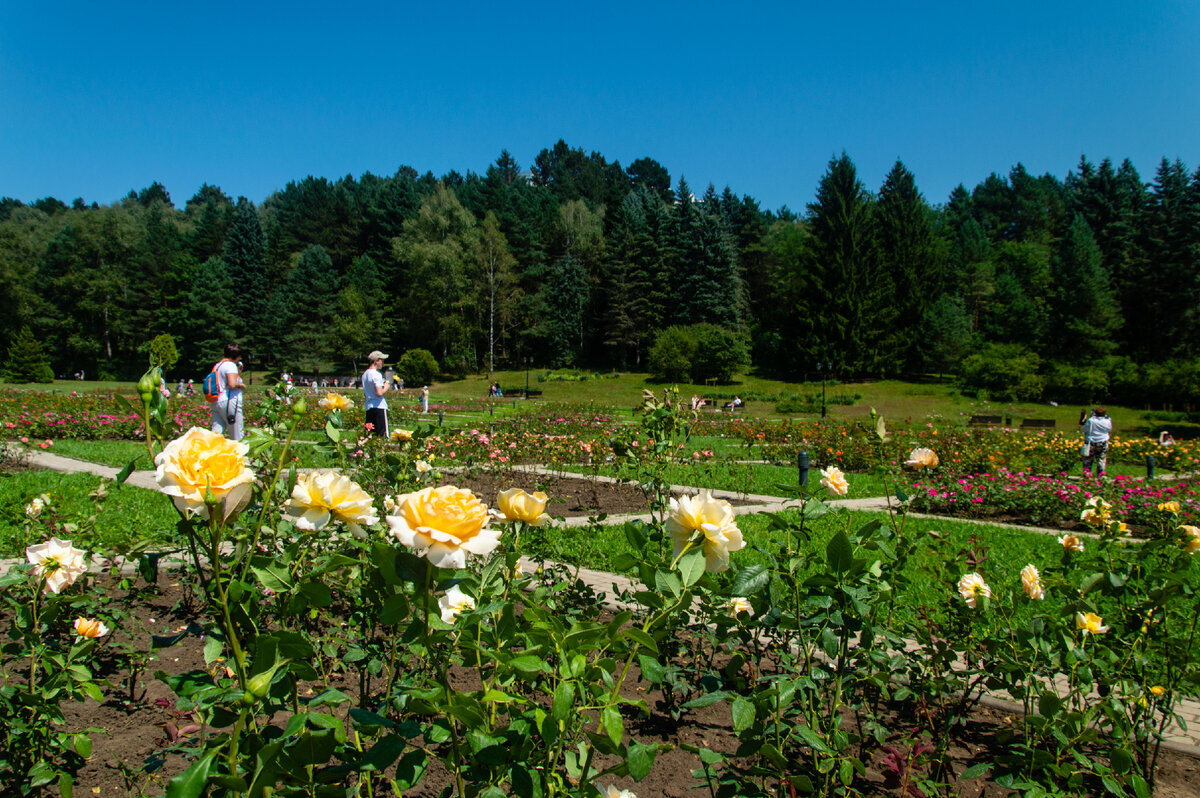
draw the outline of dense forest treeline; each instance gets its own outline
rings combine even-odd
[[[1200,396],[1200,173],[1165,158],[1148,182],[1129,163],[1080,161],[1065,179],[1032,175],[1020,164],[931,205],[900,161],[872,191],[845,153],[831,160],[805,213],[763,210],[752,197],[708,186],[699,196],[652,158],[642,158],[625,167],[559,141],[523,169],[507,150],[482,174],[436,176],[403,166],[392,176],[307,177],[255,204],[206,184],[179,209],[158,182],[108,207],[46,198],[32,204],[0,199],[0,345],[6,349],[24,327],[33,331],[59,372],[128,378],[145,367],[144,344],[162,332],[176,337],[181,357],[176,373],[198,375],[230,339],[250,348],[252,366],[351,372],[371,348],[432,350],[444,370],[458,373],[524,365],[644,369],[658,333],[673,325],[713,324],[742,336],[759,371],[796,378],[881,376],[926,371],[959,373],[970,385],[1022,398],[1160,390]]]

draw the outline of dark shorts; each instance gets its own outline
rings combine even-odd
[[[388,436],[387,421],[387,413],[385,408],[373,408],[365,411],[365,421],[373,426],[371,433],[374,435],[384,437]]]

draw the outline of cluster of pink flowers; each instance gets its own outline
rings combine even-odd
[[[1035,522],[1057,523],[1078,520],[1081,506],[1098,497],[1111,504],[1114,516],[1131,524],[1144,525],[1152,523],[1162,503],[1172,501],[1179,502],[1179,521],[1200,518],[1200,487],[1192,480],[1166,482],[1127,477],[1117,477],[1100,481],[1070,479],[1064,474],[1049,476],[1001,468],[993,472],[915,478],[901,488],[913,497],[913,506],[917,509],[973,515],[1013,514],[1026,517]]]

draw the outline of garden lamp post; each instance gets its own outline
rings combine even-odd
[[[827,362],[817,362],[816,367],[821,376],[822,386],[822,391],[821,418],[823,422],[826,417],[826,372],[831,364]]]
[[[524,358],[526,367],[525,374],[525,399],[529,400],[529,372],[532,361],[532,356],[528,356]]]

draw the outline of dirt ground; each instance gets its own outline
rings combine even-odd
[[[174,646],[154,651],[154,659],[134,679],[118,659],[101,657],[102,674],[110,683],[103,702],[89,702],[69,708],[68,719],[71,729],[98,728],[92,756],[78,775],[75,795],[123,796],[163,794],[168,778],[187,767],[181,756],[161,754],[190,722],[176,710],[175,698],[166,685],[152,677],[156,669],[176,674],[205,667],[201,638],[190,634]],[[634,791],[639,798],[681,798],[707,794],[701,779],[692,774],[701,764],[684,746],[700,746],[731,755],[737,748],[728,704],[723,702],[673,718],[665,708],[662,694],[648,689],[635,670],[626,683],[626,695],[645,699],[652,712],[647,716],[631,711],[626,714],[626,730],[641,743],[655,741],[671,747],[660,755],[644,781],[616,780],[617,786]],[[552,498],[550,514],[563,516],[646,512],[645,498],[636,486],[583,483],[577,479],[516,474],[497,478],[448,478],[447,482],[470,488],[492,505],[496,491],[513,486],[546,491]],[[157,595],[146,593],[132,611],[137,621],[119,633],[141,650],[149,650],[149,633],[180,632],[199,619],[185,607],[179,574],[162,574]],[[996,733],[1007,721],[1002,713],[982,707],[963,731],[952,753],[955,771],[960,773],[973,764],[995,760]],[[1156,797],[1187,798],[1200,795],[1200,761],[1166,751],[1160,761]],[[419,798],[438,796],[450,782],[446,772],[433,765],[420,785],[404,795]],[[1010,793],[982,778],[958,783],[956,795],[991,798]],[[898,791],[885,787],[877,756],[859,787],[864,795],[895,795]],[[474,672],[453,672],[452,679],[468,689]],[[331,685],[353,695],[353,685],[340,682]],[[144,773],[145,763],[161,763],[153,774]],[[898,737],[895,744],[902,748],[911,742]],[[391,795],[385,782],[377,795]],[[125,688],[132,681],[132,696]]]
[[[197,729],[186,729],[190,720],[180,715],[172,692],[152,675],[155,670],[178,673],[205,668],[200,637],[189,635],[176,645],[156,651],[156,659],[135,678],[132,698],[124,689],[130,673],[113,659],[101,659],[103,675],[111,682],[102,703],[89,702],[69,708],[68,722],[73,731],[97,727],[105,732],[93,735],[94,753],[78,775],[75,795],[162,795],[168,779],[188,766],[178,755],[162,755],[179,731],[194,740]],[[640,743],[658,742],[671,748],[659,754],[649,775],[641,782],[618,778],[613,782],[643,798],[687,798],[708,793],[695,773],[701,763],[684,746],[702,747],[731,755],[739,744],[731,726],[730,706],[723,702],[674,718],[665,709],[662,694],[640,681],[636,665],[626,683],[625,696],[645,699],[652,712],[649,716],[633,711],[625,711],[627,732]],[[996,733],[1006,725],[1004,713],[981,706],[961,733],[951,753],[957,774],[976,763],[992,761],[997,752]],[[1162,756],[1158,771],[1157,798],[1189,798],[1200,794],[1200,761],[1167,751]],[[166,582],[161,593],[137,610],[138,620],[154,631],[181,631],[197,619],[179,608],[182,593],[178,582]],[[434,762],[420,785],[404,794],[413,798],[435,798],[452,782],[447,772]],[[983,779],[958,782],[956,794],[968,798],[997,798],[1011,793]],[[864,796],[898,795],[886,786],[877,755],[865,778],[856,785]],[[452,671],[451,682],[467,690],[478,686],[474,671]],[[330,685],[354,695],[352,680],[337,679]],[[149,648],[147,633],[131,636],[136,645]],[[893,743],[903,751],[909,742],[898,735]],[[392,795],[385,782],[376,791],[377,796]],[[142,771],[149,762],[158,768],[152,775]]]

